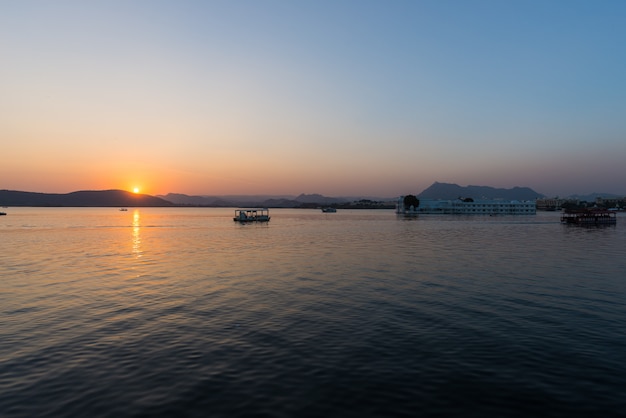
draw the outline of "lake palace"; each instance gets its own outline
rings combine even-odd
[[[436,199],[419,199],[419,204],[417,208],[413,206],[405,207],[404,202],[404,196],[399,196],[396,206],[396,213],[405,215],[430,214],[448,214],[471,215],[536,215],[536,205],[535,201],[500,200],[474,199],[434,200]]]

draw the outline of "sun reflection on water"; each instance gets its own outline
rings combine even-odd
[[[140,213],[138,209],[135,209],[133,213],[133,218],[132,227],[133,225],[132,234],[132,249],[133,255],[137,258],[142,257],[141,242],[140,229]]]

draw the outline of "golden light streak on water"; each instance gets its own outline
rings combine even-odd
[[[132,230],[132,247],[133,255],[138,259],[142,257],[141,242],[141,236],[140,213],[139,209],[135,209],[133,213]]]

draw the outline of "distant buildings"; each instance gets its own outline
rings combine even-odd
[[[536,209],[542,211],[549,211],[560,210],[562,206],[566,201],[565,199],[561,199],[557,197],[558,198],[546,198],[536,199]]]
[[[598,197],[593,200],[588,201],[577,199],[544,198],[536,200],[536,204],[537,210],[544,211],[551,211],[564,209],[587,208],[597,208],[623,210],[626,205],[626,197],[620,198],[608,198]]]
[[[623,210],[626,205],[626,197],[620,198],[606,198],[598,197],[595,202],[596,206],[608,209],[612,209]]]

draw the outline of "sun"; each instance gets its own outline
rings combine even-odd
[[[138,187],[134,187],[133,189],[133,193],[137,194],[138,192],[139,194],[140,189]]]

